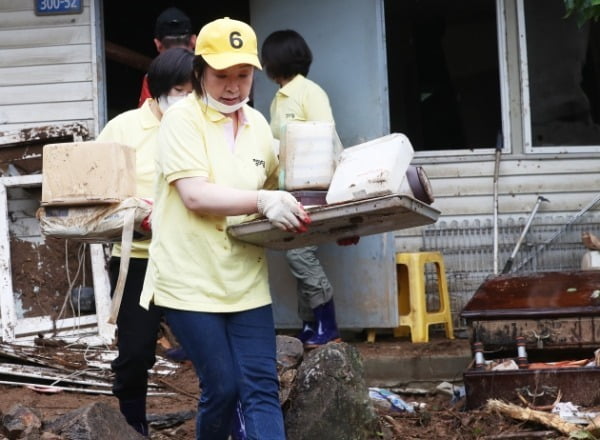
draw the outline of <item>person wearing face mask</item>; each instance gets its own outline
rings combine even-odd
[[[192,79],[194,92],[166,112],[160,127],[157,161],[157,182],[153,215],[153,237],[150,247],[149,263],[140,304],[145,307],[157,306],[164,310],[167,322],[192,362],[202,385],[196,424],[196,439],[225,440],[232,430],[238,399],[243,415],[247,439],[285,440],[282,412],[278,396],[275,331],[268,280],[266,255],[264,248],[236,240],[227,234],[227,226],[243,222],[249,214],[262,213],[275,227],[300,233],[306,230],[310,219],[300,203],[288,192],[273,190],[277,186],[278,160],[272,148],[273,139],[268,123],[261,113],[247,105],[255,69],[260,69],[255,31],[243,21],[224,18],[207,23],[200,31],[197,38]]]
[[[154,364],[157,338],[162,312],[154,306],[147,309],[140,307],[139,302],[147,265],[150,240],[133,242],[130,262],[117,321],[117,339],[118,355],[111,365],[114,374],[113,393],[119,400],[120,409],[129,424],[143,435],[148,435],[148,426],[146,418],[146,396],[148,381],[148,371]],[[157,137],[161,119],[168,108],[192,91],[191,76],[194,54],[185,48],[173,48],[165,51],[152,61],[148,73],[148,82],[151,95],[140,108],[120,114],[107,123],[96,140],[104,142],[116,142],[136,148],[136,197],[152,199],[154,193],[155,171],[155,157],[157,148]],[[109,265],[111,284],[114,290],[119,273],[120,261],[120,246],[115,243]]]

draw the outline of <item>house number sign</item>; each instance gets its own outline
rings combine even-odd
[[[83,0],[35,0],[35,15],[40,15],[72,14],[77,14],[82,12]]]

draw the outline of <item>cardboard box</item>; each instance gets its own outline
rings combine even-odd
[[[135,196],[136,188],[136,173],[135,150],[131,147],[115,143],[95,142],[75,142],[71,143],[45,145],[43,149],[42,184],[42,196],[41,205],[89,205],[103,203],[117,203],[129,197]]]

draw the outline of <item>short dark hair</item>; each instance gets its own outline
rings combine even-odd
[[[280,78],[285,79],[291,78],[298,74],[307,76],[312,62],[312,53],[308,45],[302,36],[297,32],[293,30],[280,30],[272,33],[265,39],[261,50],[262,64],[268,76],[272,79]]]
[[[194,56],[190,50],[179,47],[175,47],[167,50],[158,55],[151,63],[148,70],[148,84],[151,96],[157,98],[168,93],[173,87],[187,83],[191,80],[192,67]]]

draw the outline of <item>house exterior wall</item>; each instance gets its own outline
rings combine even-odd
[[[97,133],[101,115],[98,82],[98,65],[96,61],[96,13],[94,0],[83,0],[83,12],[77,14],[39,16],[35,14],[34,1],[12,0],[0,0],[0,90],[0,132],[13,131],[28,127],[44,125],[57,125],[77,121],[86,124],[91,135]]]
[[[83,14],[36,17],[32,0],[0,0],[0,133],[37,125],[84,122],[93,138],[104,123],[105,108],[102,79],[102,43],[97,0],[84,0]],[[587,204],[596,197],[600,186],[600,154],[597,148],[555,151],[524,149],[524,116],[530,109],[523,105],[521,42],[518,10],[523,0],[497,0],[498,12],[505,19],[499,33],[499,44],[508,49],[500,59],[503,102],[503,126],[506,142],[501,159],[498,178],[499,260],[501,268],[509,255],[539,195],[546,197],[551,202],[542,204],[518,257],[527,259],[537,247],[542,246],[574,219]],[[386,59],[382,31],[381,1],[355,1],[352,8],[347,0],[306,1],[298,11],[298,5],[274,0],[249,0],[253,25],[258,26],[259,42],[274,28],[292,27],[302,32],[315,28],[318,32],[307,39],[315,52],[314,78],[329,91],[335,113],[341,121],[340,131],[346,146],[387,134],[388,129]],[[494,150],[416,153],[413,163],[423,166],[431,180],[436,200],[433,205],[443,213],[436,225],[394,232],[395,252],[438,250],[444,252],[455,316],[483,279],[494,272],[492,253],[494,239],[493,222]],[[544,258],[536,254],[535,265],[515,266],[518,270],[576,269],[584,252],[579,235],[582,228],[595,232],[600,215],[594,206],[543,250]],[[268,115],[268,104],[276,88],[260,73],[256,80],[255,101],[259,109]],[[354,83],[345,83],[338,78],[344,71],[351,71]],[[358,62],[368,56],[369,64]],[[328,50],[336,55],[327,57]]]
[[[541,205],[524,243],[520,248],[513,270],[570,270],[579,268],[581,257],[585,252],[580,239],[581,229],[595,231],[599,215],[594,207],[573,220],[597,195],[600,184],[600,154],[597,147],[578,148],[526,149],[524,125],[528,124],[529,105],[523,82],[527,68],[523,42],[524,24],[522,17],[523,0],[497,0],[499,61],[501,84],[502,120],[504,139],[498,178],[498,232],[496,240],[493,225],[494,199],[494,149],[440,151],[417,151],[412,163],[423,166],[431,181],[436,199],[433,205],[442,212],[436,225],[394,232],[396,252],[439,250],[444,253],[456,325],[460,326],[459,314],[462,307],[485,278],[494,274],[494,240],[498,243],[498,264],[500,271],[511,252],[539,195],[551,200]],[[371,51],[360,59],[368,59],[369,63],[353,62],[353,55],[361,51],[353,45],[341,44],[336,19],[328,14],[336,1],[328,2],[330,8],[321,8],[321,2],[306,2],[300,11],[294,11],[291,5],[273,0],[252,0],[251,5],[252,17],[258,24],[258,33],[289,27],[321,39],[309,42],[315,49],[315,71],[310,73],[329,93],[337,120],[340,103],[366,88],[372,96],[386,96],[388,89],[387,76],[369,76],[374,81],[363,87],[361,81],[368,77],[359,71],[362,64],[386,66],[385,51],[370,43]],[[338,19],[347,22],[354,39],[360,39],[371,18],[361,7],[363,3],[338,8]],[[341,136],[347,146],[360,142],[360,136],[345,136],[343,124],[362,124],[359,111],[376,109],[377,103],[356,99],[353,114],[343,113],[338,125]],[[380,120],[370,125],[368,139],[387,134]],[[270,97],[276,88],[259,83],[258,89]],[[257,103],[261,110],[268,112],[268,99],[258,98]],[[356,83],[349,86],[341,77],[348,77],[347,71],[353,72]],[[346,16],[364,16],[362,26]],[[372,2],[369,8],[381,8],[381,2]],[[428,292],[437,292],[436,286],[428,284]],[[538,247],[545,247],[541,252],[534,252]],[[388,117],[374,112],[377,118]],[[329,26],[320,26],[323,20]]]
[[[581,241],[582,231],[600,234],[600,203],[582,213],[599,195],[600,181],[600,156],[594,153],[587,155],[582,154],[512,155],[501,156],[498,183],[498,269],[500,273],[513,250],[538,197],[542,196],[550,201],[541,203],[527,234],[516,255],[511,272],[523,272],[579,269],[586,250]],[[396,252],[406,252],[439,250],[443,252],[456,327],[461,327],[460,311],[483,281],[494,274],[494,235],[493,220],[494,202],[493,191],[494,155],[468,159],[464,156],[448,157],[443,160],[421,159],[416,160],[426,171],[431,182],[436,200],[432,205],[443,212],[437,223],[426,227],[403,230],[395,232]],[[436,285],[428,285],[428,292],[432,293],[430,300],[435,302]],[[434,279],[433,273],[428,273],[428,279]]]

